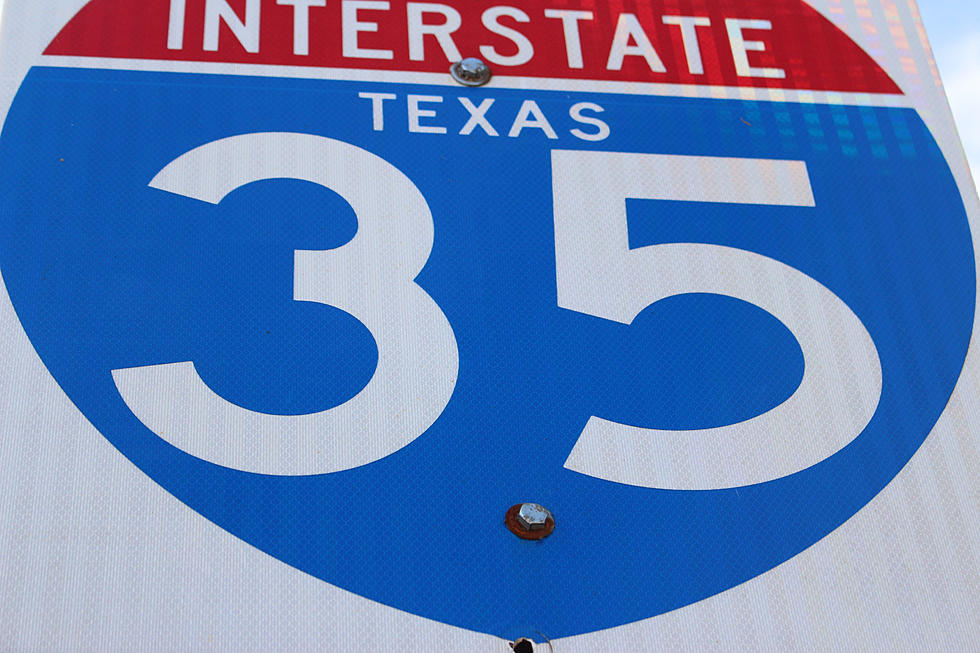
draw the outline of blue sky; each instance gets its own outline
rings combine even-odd
[[[976,0],[919,0],[919,7],[944,83],[975,180],[980,180],[980,2]]]

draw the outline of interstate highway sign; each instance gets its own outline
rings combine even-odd
[[[3,541],[3,639],[17,647],[300,647],[421,650],[432,641],[493,651],[522,636],[565,650],[814,646],[975,642],[977,583],[977,399],[969,353],[976,305],[975,199],[911,8],[794,1],[585,3],[211,0],[63,1],[47,9],[11,1],[5,15],[4,77],[10,101],[0,139],[0,268],[4,280]],[[520,541],[502,523],[509,505],[540,502],[555,514],[556,531],[542,542]],[[488,86],[464,87],[449,77],[450,62],[480,56],[495,73]]]

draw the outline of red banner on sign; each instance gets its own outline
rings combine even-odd
[[[823,91],[901,93],[889,76],[844,33],[802,0],[617,0],[602,4],[591,0],[560,0],[503,4],[489,0],[444,3],[373,0],[94,0],[85,6],[51,43],[45,54],[121,58],[219,62],[432,72],[445,72],[451,62],[473,55],[487,61],[497,75],[731,86],[754,86]]]

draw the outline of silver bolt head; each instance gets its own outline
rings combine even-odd
[[[486,84],[490,79],[492,74],[488,65],[479,58],[469,57],[453,64],[450,69],[450,73],[454,80],[461,84],[468,86],[480,86]]]
[[[517,518],[521,525],[527,530],[531,531],[545,529],[548,518],[552,517],[551,512],[539,504],[531,503],[523,503],[518,513]]]

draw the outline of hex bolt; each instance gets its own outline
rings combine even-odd
[[[521,638],[509,644],[514,653],[533,653],[535,648],[535,647],[532,641],[526,638]]]
[[[551,535],[555,527],[555,521],[551,512],[539,504],[527,502],[511,506],[506,513],[504,521],[509,530],[515,535],[522,539],[531,540],[539,540]]]
[[[490,79],[492,75],[491,71],[488,65],[480,59],[473,57],[469,57],[453,64],[450,69],[450,73],[454,80],[463,85],[468,86],[481,86],[487,83]]]
[[[525,529],[532,531],[544,529],[546,526],[547,520],[551,515],[549,511],[539,504],[531,503],[522,503],[518,513],[518,520]]]

